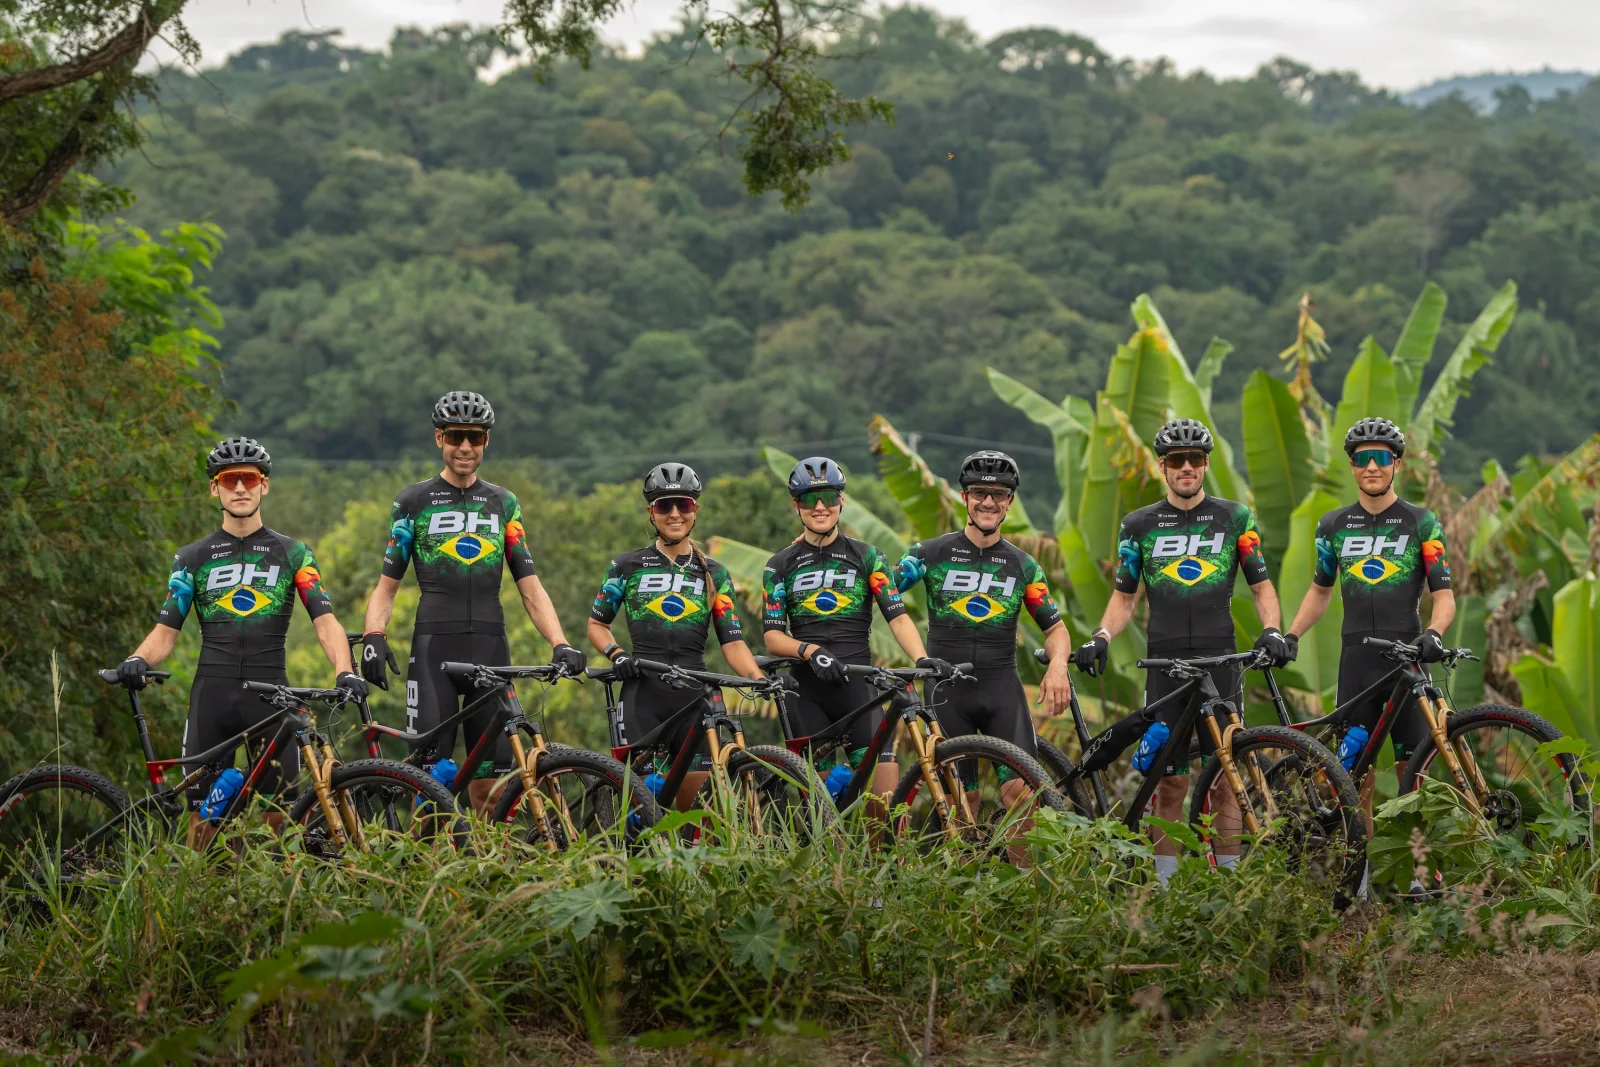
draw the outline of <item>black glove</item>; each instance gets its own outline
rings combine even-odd
[[[380,631],[375,631],[364,635],[361,655],[360,672],[366,681],[385,690],[389,689],[385,666],[398,675],[399,671],[397,662],[388,644],[385,634]]]
[[[567,674],[574,677],[583,677],[588,661],[582,652],[569,644],[563,643],[555,646],[552,651],[552,664],[560,668]]]
[[[1100,675],[1106,670],[1109,641],[1102,635],[1096,634],[1076,650],[1072,657],[1074,665],[1082,672],[1092,677]]]
[[[772,691],[773,695],[780,693],[798,693],[800,688],[798,681],[792,675],[786,674],[772,675],[773,686]]]
[[[1423,663],[1434,663],[1442,661],[1445,657],[1445,649],[1440,634],[1431,628],[1424,631],[1416,642],[1419,661]]]
[[[1270,657],[1272,667],[1282,667],[1295,658],[1284,635],[1275,627],[1266,627],[1254,643],[1253,649],[1266,652]]]
[[[365,698],[369,696],[370,690],[367,682],[353,672],[341,672],[336,676],[335,687],[345,689],[351,692],[355,698]]]
[[[121,663],[116,669],[118,684],[133,690],[142,690],[148,684],[146,674],[150,668],[148,663],[141,657],[135,656],[130,656]]]
[[[1289,650],[1289,657],[1287,662],[1292,662],[1298,657],[1298,653],[1300,640],[1298,635],[1292,634],[1285,634],[1284,639],[1288,646]]]
[[[935,678],[939,680],[947,680],[954,677],[956,672],[953,664],[943,659],[925,656],[916,661],[915,666],[919,669],[933,672]]]
[[[624,681],[635,681],[642,677],[641,668],[629,653],[624,651],[618,651],[611,661],[612,667],[617,679]]]
[[[807,661],[813,674],[820,680],[835,685],[843,685],[847,680],[848,676],[845,664],[825,648],[816,645],[814,651]]]

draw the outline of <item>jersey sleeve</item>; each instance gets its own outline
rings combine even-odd
[[[1142,576],[1142,551],[1136,533],[1126,517],[1119,528],[1117,552],[1118,556],[1114,580],[1115,590],[1132,595],[1137,592]]]
[[[1448,561],[1445,534],[1442,525],[1432,511],[1425,511],[1418,525],[1418,532],[1421,542],[1422,564],[1426,582],[1430,592],[1451,588],[1451,579]]]
[[[867,545],[863,554],[866,566],[868,586],[884,619],[890,621],[907,613],[900,595],[900,591],[892,575],[893,571],[887,559],[875,546]]]
[[[607,625],[613,622],[617,616],[624,599],[626,580],[620,560],[614,559],[591,607],[591,618]]]
[[[1060,612],[1052,596],[1043,570],[1033,557],[1025,554],[1023,568],[1025,580],[1024,589],[1024,606],[1042,633],[1061,622]]]
[[[763,631],[787,631],[787,599],[786,576],[780,573],[778,565],[779,556],[775,555],[768,562],[763,571]]]
[[[1317,527],[1315,535],[1315,561],[1313,575],[1313,581],[1317,586],[1332,587],[1337,579],[1337,559],[1333,545],[1333,529],[1337,512],[1330,512],[1322,517]]]
[[[302,542],[297,542],[292,557],[295,567],[294,584],[308,615],[313,620],[333,612],[331,601],[324,587],[311,549]]]
[[[1235,530],[1238,563],[1248,585],[1255,586],[1268,579],[1269,575],[1262,545],[1253,512],[1248,506],[1240,505],[1235,517]]]
[[[175,629],[181,629],[192,605],[195,589],[193,573],[181,551],[173,559],[167,585],[168,592],[159,613],[158,622]]]
[[[414,517],[403,500],[397,499],[393,504],[391,516],[391,527],[381,570],[384,576],[398,580],[404,576],[409,565],[414,549],[415,538]]]
[[[927,565],[922,542],[917,542],[910,547],[894,569],[893,583],[897,593],[903,593],[922,582],[927,572]]]
[[[710,587],[708,592],[714,624],[719,642],[724,645],[742,640],[742,625],[737,612],[731,575],[727,568],[713,560],[707,559]]]
[[[538,574],[526,540],[520,504],[515,495],[508,491],[505,495],[503,515],[505,526],[504,543],[506,560],[514,582]]]

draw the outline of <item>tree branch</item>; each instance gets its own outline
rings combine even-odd
[[[0,219],[14,226],[40,208],[57,189],[68,174],[82,159],[88,147],[85,131],[105,121],[115,105],[117,97],[111,79],[101,81],[69,131],[58,142],[32,177],[13,195],[0,204]]]
[[[131,22],[99,48],[73,61],[19,73],[0,76],[0,104],[12,98],[62,87],[102,72],[122,61],[140,56],[171,13],[160,14],[152,4],[142,6]]]

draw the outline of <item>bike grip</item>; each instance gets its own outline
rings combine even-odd
[[[974,664],[971,662],[964,662],[962,663],[952,664],[956,671],[963,673],[970,673],[974,668]]]
[[[1040,648],[1033,651],[1033,656],[1041,665],[1048,665],[1051,661],[1048,649]]]
[[[1383,639],[1378,638],[1371,636],[1366,636],[1362,638],[1362,645],[1374,647],[1392,647],[1399,643]]]
[[[476,664],[454,661],[445,661],[439,665],[444,672],[453,677],[465,677],[476,673],[480,666]]]
[[[248,691],[257,692],[275,692],[281,687],[273,683],[267,683],[247,680],[242,683],[242,688]]]
[[[1141,669],[1163,669],[1172,666],[1175,661],[1171,659],[1141,659],[1136,662],[1135,667]]]
[[[118,680],[118,672],[114,669],[103,669],[97,671],[98,676],[105,682],[115,684]]]

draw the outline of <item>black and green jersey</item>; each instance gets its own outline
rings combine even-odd
[[[1267,580],[1268,574],[1260,539],[1252,512],[1246,505],[1208,495],[1194,509],[1180,510],[1165,499],[1128,514],[1120,526],[1115,588],[1131,595],[1144,583],[1149,601],[1148,640],[1152,651],[1232,651],[1235,647],[1234,626],[1230,610],[1236,571],[1241,571],[1250,586]]]
[[[302,542],[263,527],[241,539],[221,530],[176,552],[168,582],[168,595],[160,610],[159,623],[180,630],[192,607],[201,624],[202,646],[196,673],[200,676],[242,678],[264,681],[281,679],[285,673],[285,639],[289,626],[296,592],[312,620],[333,612],[310,548]]]
[[[800,641],[822,645],[846,662],[870,663],[870,633],[874,600],[886,621],[906,613],[887,560],[875,546],[840,535],[827,545],[817,547],[801,539],[771,557],[764,570],[764,631],[787,631]]]
[[[1393,640],[1412,640],[1421,633],[1419,606],[1424,582],[1431,592],[1451,588],[1444,530],[1433,512],[1398,499],[1380,514],[1370,514],[1358,502],[1322,516],[1316,531],[1317,558],[1313,578],[1317,585],[1328,587],[1339,581],[1344,612],[1343,634],[1348,638],[1371,635]]]
[[[455,487],[441,476],[406,487],[394,501],[389,541],[384,555],[382,574],[399,580],[413,560],[421,593],[414,632],[418,634],[457,633],[505,634],[505,625],[500,600],[501,573],[508,567],[514,581],[537,573],[526,542],[518,499],[508,490],[479,479],[466,489]]]
[[[743,631],[735,606],[732,580],[725,566],[706,556],[711,573],[710,581],[695,555],[678,557],[685,562],[675,563],[653,545],[614,558],[591,608],[591,618],[608,625],[620,614],[624,614],[633,651],[636,656],[694,669],[703,669],[707,637],[714,630],[721,645],[741,640]]]
[[[971,662],[980,669],[1008,665],[1014,669],[1017,625],[1024,608],[1043,632],[1060,622],[1060,613],[1049,591],[1045,575],[1034,558],[1004,539],[985,549],[974,544],[961,530],[912,545],[895,569],[895,586],[901,593],[920,582],[925,585],[929,607],[928,654],[954,662]]]

